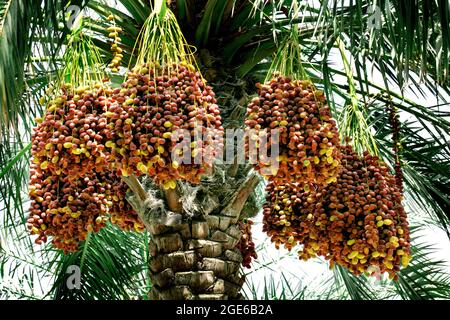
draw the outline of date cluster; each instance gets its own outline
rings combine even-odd
[[[258,96],[254,98],[248,106],[245,123],[247,129],[256,132],[257,136],[265,135],[269,137],[266,147],[267,153],[271,154],[271,148],[276,141],[271,134],[271,130],[278,129],[279,137],[278,143],[279,153],[277,160],[278,168],[272,170],[272,164],[263,159],[255,164],[255,170],[261,172],[265,169],[270,174],[265,174],[272,183],[279,184],[290,182],[299,183],[310,186],[325,186],[336,181],[340,161],[339,144],[339,136],[335,121],[332,117],[323,92],[317,90],[309,80],[294,80],[287,77],[279,76],[264,84],[257,84]],[[248,142],[246,151],[249,151]]]
[[[411,259],[409,228],[405,211],[401,203],[402,194],[397,185],[395,177],[389,173],[388,167],[376,157],[366,152],[362,157],[354,152],[351,146],[340,146],[341,169],[335,182],[319,190],[306,190],[300,184],[294,183],[279,185],[271,183],[267,186],[267,201],[264,207],[264,229],[278,248],[282,245],[290,251],[297,244],[303,245],[298,254],[300,259],[306,260],[313,257],[321,256],[330,261],[331,265],[338,264],[348,269],[355,274],[374,274],[387,272],[394,280],[401,266],[406,267]]]
[[[239,221],[238,225],[241,232],[241,237],[236,247],[241,253],[243,258],[242,265],[247,268],[251,268],[251,264],[253,259],[257,259],[258,258],[252,236],[252,232],[251,230],[253,225],[253,221],[249,220],[244,221]]]
[[[31,204],[27,227],[33,235],[37,235],[35,242],[40,245],[52,237],[53,246],[68,252],[77,250],[79,242],[85,240],[88,232],[98,232],[109,220],[125,230],[143,231],[143,225],[131,206],[126,202],[125,197],[128,187],[117,175],[115,170],[109,166],[109,153],[105,146],[108,133],[107,120],[104,114],[111,105],[116,103],[112,90],[101,83],[74,88],[70,85],[62,86],[60,95],[48,101],[43,118],[36,119],[38,124],[34,129],[32,140],[29,191]]]
[[[44,243],[51,237],[53,246],[66,252],[77,251],[79,243],[85,240],[89,232],[99,232],[105,225],[109,220],[124,230],[140,232],[144,230],[144,226],[133,209],[123,197],[129,188],[112,173],[102,172],[93,172],[75,181],[64,175],[56,175],[49,170],[42,170],[39,165],[32,163],[30,170],[30,178],[29,195],[31,202],[29,216],[27,220],[27,227],[32,235],[38,235],[35,241],[38,245]]]
[[[118,103],[109,107],[106,113],[108,131],[106,147],[111,154],[111,160],[115,162],[119,175],[149,175],[157,183],[162,185],[167,189],[175,187],[175,181],[180,179],[198,184],[202,175],[211,164],[218,148],[223,147],[223,132],[220,113],[212,87],[206,85],[202,77],[192,65],[178,65],[160,66],[156,64],[143,64],[130,71],[127,80],[122,84],[122,88],[113,90]],[[200,135],[203,139],[197,139],[196,134]]]

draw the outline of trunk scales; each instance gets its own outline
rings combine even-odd
[[[259,182],[259,178],[255,175],[250,175],[233,194],[226,204],[226,199],[218,199],[217,204],[207,208],[203,208],[204,214],[189,219],[184,215],[180,198],[179,190],[165,191],[165,205],[168,209],[160,215],[158,222],[149,218],[145,211],[144,203],[148,200],[146,192],[137,179],[133,177],[124,179],[133,191],[134,197],[130,200],[139,214],[151,236],[149,251],[151,256],[149,268],[153,287],[149,294],[150,299],[162,300],[219,299],[243,299],[241,292],[245,279],[241,272],[242,254],[236,247],[241,237],[241,233],[237,223],[242,210],[250,194]]]

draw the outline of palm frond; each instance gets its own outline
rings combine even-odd
[[[430,256],[436,251],[430,244],[420,243],[412,247],[412,255],[414,258],[408,267],[400,271],[398,281],[394,283],[395,291],[402,299],[413,300],[424,300],[447,299],[450,295],[450,277],[448,273],[448,266],[446,260],[441,260],[431,259]]]
[[[54,299],[89,300],[105,300],[144,299],[150,288],[148,273],[148,233],[138,234],[121,231],[115,226],[109,225],[97,234],[91,234],[81,246],[79,252],[66,254],[59,251],[55,252],[56,258],[50,261],[49,268],[54,271],[54,284],[48,294]],[[66,285],[71,274],[68,270],[69,266],[79,267],[81,278],[79,289]]]

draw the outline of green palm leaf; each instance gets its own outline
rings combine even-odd
[[[91,234],[87,240],[81,245],[79,252],[66,254],[56,251],[56,258],[51,260],[50,268],[55,271],[55,280],[49,294],[53,299],[104,300],[140,299],[144,298],[149,289],[148,276],[148,243],[149,239],[147,234],[138,234],[125,232],[112,225],[107,227],[97,234]],[[67,271],[70,265],[80,267],[81,280],[79,289],[71,287],[67,285],[71,273]]]

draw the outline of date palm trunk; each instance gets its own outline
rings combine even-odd
[[[184,209],[183,193],[180,189],[165,191],[163,200],[166,211],[158,213],[157,220],[154,213],[149,213],[148,206],[158,199],[149,199],[149,194],[135,177],[124,178],[135,195],[129,200],[137,210],[151,236],[149,246],[151,258],[149,263],[150,275],[153,286],[149,294],[149,298],[160,300],[221,299],[243,299],[241,292],[244,281],[241,268],[242,256],[240,251],[236,247],[241,237],[241,233],[237,223],[248,198],[260,180],[257,176],[251,175],[240,179],[230,179],[235,186],[235,190],[226,196],[203,190],[201,213],[191,217]]]
[[[241,253],[235,248],[240,236],[240,232],[234,222],[234,218],[217,215],[210,215],[204,220],[195,220],[181,224],[175,228],[163,228],[156,226],[152,229],[153,238],[150,242],[150,251],[152,258],[150,262],[151,277],[153,288],[150,293],[150,299],[235,299],[239,298],[241,289],[244,279],[239,273],[242,259]]]

